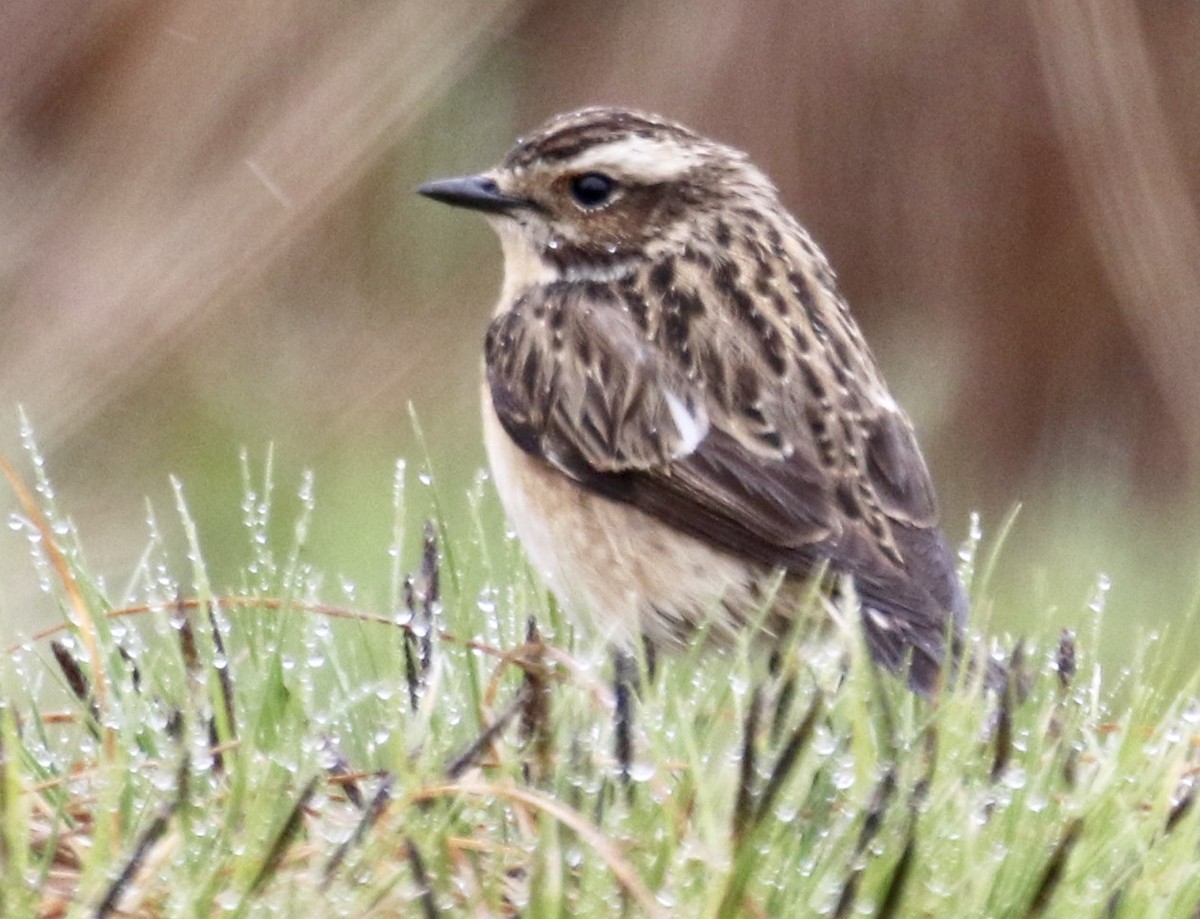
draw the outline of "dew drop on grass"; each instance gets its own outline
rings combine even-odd
[[[654,776],[655,772],[655,768],[653,764],[648,762],[640,762],[631,764],[629,771],[629,776],[632,781],[639,782],[646,782]]]
[[[774,815],[779,822],[785,824],[790,824],[795,820],[799,812],[797,807],[792,802],[785,802],[777,805],[774,809]]]
[[[814,752],[821,756],[830,756],[837,748],[836,740],[828,729],[823,726],[818,726],[815,732],[815,736],[813,742],[813,748]]]
[[[215,822],[218,815],[214,811],[207,821],[201,814],[200,819],[196,819],[191,822],[191,835],[199,839],[205,839],[215,835],[219,832]]]
[[[318,766],[324,770],[331,770],[338,766],[339,762],[339,756],[335,744],[331,743],[322,745],[315,753],[315,759]]]
[[[852,757],[844,757],[837,760],[837,765],[832,774],[832,782],[835,788],[840,791],[845,791],[853,787],[855,783],[856,777],[854,769],[854,761]]]
[[[951,888],[944,883],[937,876],[933,876],[925,881],[925,889],[930,893],[940,899],[947,899],[951,894]]]
[[[1027,782],[1027,774],[1023,768],[1014,766],[1005,771],[1001,781],[1008,789],[1018,790],[1024,788]]]
[[[1098,574],[1094,592],[1091,599],[1088,604],[1089,610],[1094,614],[1099,614],[1103,612],[1107,602],[1108,595],[1112,587],[1112,582],[1110,576],[1103,572]]]
[[[298,490],[298,498],[305,509],[309,511],[313,509],[315,504],[314,491],[314,483],[315,479],[313,470],[309,469],[305,469],[302,474],[300,486]]]
[[[150,773],[150,784],[158,791],[164,793],[168,793],[174,790],[176,786],[176,777],[173,770],[167,769],[153,769]]]
[[[46,748],[40,746],[34,747],[29,745],[25,751],[30,754],[34,762],[43,769],[49,770],[57,765],[57,759],[53,753]]]
[[[354,832],[354,826],[351,824],[339,824],[335,823],[321,826],[318,833],[325,842],[332,846],[337,846],[341,845],[351,838]]]
[[[979,544],[983,536],[980,516],[979,512],[971,512],[969,516],[969,528],[967,540],[958,548],[958,559],[964,563],[969,563],[973,561]]]

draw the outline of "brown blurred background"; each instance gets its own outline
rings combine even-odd
[[[316,563],[357,581],[382,603],[393,460],[420,456],[407,411],[414,405],[450,516],[481,458],[476,408],[479,347],[500,275],[499,253],[485,225],[413,196],[421,179],[484,168],[501,156],[516,135],[557,111],[603,101],[660,111],[750,152],[826,249],[896,391],[917,422],[941,493],[948,532],[960,540],[975,509],[989,535],[1018,501],[1024,505],[1000,562],[993,627],[1042,634],[1083,622],[1098,571],[1114,575],[1107,639],[1120,650],[1130,629],[1156,627],[1188,610],[1195,585],[1200,426],[1200,5],[1188,0],[927,4],[857,0],[805,3],[421,0],[332,4],[308,0],[248,3],[7,0],[0,20],[0,449],[19,455],[17,403],[28,409],[65,511],[78,522],[93,567],[118,595],[145,542],[144,495],[174,531],[168,474],[179,475],[199,520],[218,586],[243,557],[237,450],[245,445],[257,464],[273,442],[280,493],[290,499],[304,467],[317,471]],[[52,611],[36,592],[22,535],[0,531],[0,623],[9,635]]]

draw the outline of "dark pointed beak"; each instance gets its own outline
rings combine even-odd
[[[418,189],[418,193],[439,202],[489,213],[507,214],[520,207],[528,207],[530,203],[524,199],[503,195],[494,180],[482,175],[474,175],[437,180],[421,185]]]

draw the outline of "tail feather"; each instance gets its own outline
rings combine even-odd
[[[953,555],[940,531],[935,528],[896,525],[894,532],[906,567],[854,573],[856,589],[862,603],[864,631],[872,659],[895,672],[907,665],[909,683],[918,691],[928,694],[935,689],[947,668],[954,666],[962,654],[964,628],[969,606],[965,592],[957,577]]]

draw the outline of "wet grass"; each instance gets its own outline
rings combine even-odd
[[[34,454],[32,495],[8,469],[47,594],[63,610],[64,626],[9,649],[2,665],[8,691],[0,703],[0,915],[9,916],[944,916],[1193,916],[1200,901],[1200,820],[1193,805],[1200,717],[1194,680],[1180,696],[1165,697],[1152,680],[1182,650],[1152,639],[1131,652],[1132,667],[1111,679],[1094,661],[1095,634],[1077,638],[1053,626],[1012,647],[979,643],[979,655],[1003,663],[1009,676],[1003,692],[984,691],[968,666],[928,701],[867,663],[850,608],[829,611],[840,624],[834,639],[815,643],[794,635],[770,654],[754,646],[667,656],[619,655],[564,621],[527,573],[516,545],[485,523],[486,482],[471,492],[476,522],[459,527],[406,512],[407,477],[397,468],[393,544],[379,549],[391,574],[388,598],[372,603],[307,561],[313,484],[304,479],[290,541],[273,540],[271,469],[245,474],[242,531],[208,536],[242,543],[245,561],[236,584],[213,586],[181,489],[170,527],[151,520],[146,552],[121,591],[95,578]],[[178,530],[189,548],[177,561],[163,532]]]

